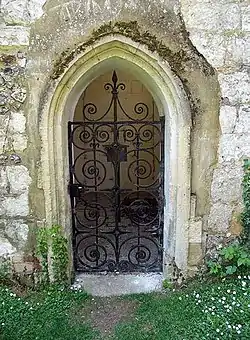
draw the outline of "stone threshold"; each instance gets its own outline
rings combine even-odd
[[[134,274],[95,274],[77,273],[75,279],[73,286],[73,288],[86,290],[85,291],[93,296],[105,297],[118,296],[143,293],[158,292],[162,290],[163,273],[152,273],[142,274],[144,273]]]

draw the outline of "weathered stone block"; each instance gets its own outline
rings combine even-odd
[[[203,256],[202,245],[199,243],[191,243],[189,244],[188,257],[188,264],[191,266],[196,266],[200,264],[203,258]]]
[[[13,112],[11,115],[9,125],[9,129],[10,133],[23,133],[25,132],[26,120],[25,116],[24,116],[23,112]]]
[[[241,10],[242,10],[242,30],[246,31],[250,31],[250,7],[248,3],[248,6],[243,6]]]
[[[183,2],[182,7],[182,12],[184,16],[184,19],[188,28],[197,29],[219,31],[233,29],[239,29],[241,22],[241,15],[240,8],[238,4],[230,3],[222,3],[221,1],[215,2],[195,2],[192,0]]]
[[[248,103],[249,101],[250,96],[249,75],[247,72],[234,72],[236,73],[224,74],[219,74],[219,82],[221,87],[222,97],[224,98],[228,98],[229,102],[233,104],[244,103]]]
[[[0,136],[5,136],[7,127],[8,125],[8,116],[4,115],[0,115]]]
[[[240,162],[236,163],[232,162],[233,163],[223,163],[216,169],[214,171],[211,193],[212,201],[216,202],[220,201],[225,204],[233,201],[238,203],[241,199],[242,192],[241,190],[241,186],[243,175],[242,163]]]
[[[5,23],[14,25],[12,24],[24,23],[28,21],[29,19],[29,15],[27,11],[27,0],[12,0],[10,1],[6,0],[2,0],[1,5],[1,10],[3,14]]]
[[[5,166],[6,165],[8,160],[8,156],[5,154],[0,154],[0,164],[1,166]]]
[[[221,136],[221,137],[219,149],[219,162],[222,163],[225,161],[228,162],[233,161],[237,161],[245,157],[249,157],[250,155],[250,134],[225,134]]]
[[[20,103],[24,103],[24,102],[26,98],[26,90],[18,86],[14,91],[12,91],[10,96],[12,96],[10,97],[16,101],[16,102]]]
[[[31,178],[30,178],[28,170],[25,166],[21,165],[16,165],[18,166],[7,166],[6,169],[7,176],[9,183],[10,190],[10,194],[17,194],[19,195],[28,191],[29,186],[31,182]]]
[[[236,107],[230,106],[222,106],[220,110],[220,124],[222,133],[232,133],[234,129],[236,121],[237,115],[237,111]]]
[[[189,226],[189,242],[192,243],[201,243],[202,241],[202,219],[199,219],[195,220],[191,220]]]
[[[249,45],[250,47],[250,31],[247,36],[243,39],[244,41],[244,47],[242,55],[242,63],[245,65],[249,65],[250,63],[250,50]]]
[[[5,23],[13,25],[20,24],[24,24],[34,20],[39,17],[42,16],[43,12],[42,7],[46,0],[10,0],[12,1],[6,0],[2,0],[1,4],[1,8],[4,18]]]
[[[190,38],[193,44],[197,49],[207,60],[212,66],[218,68],[223,66],[224,64],[226,52],[226,41],[224,37],[224,36],[218,34],[207,32],[202,31],[192,30],[190,34]]]
[[[46,2],[46,0],[31,0],[30,2],[29,0],[27,6],[31,22],[39,18],[43,15],[43,6]]]
[[[24,217],[28,215],[29,214],[29,210],[28,193],[23,193],[23,194],[17,197],[4,197],[0,203],[0,214],[2,215],[6,215],[12,217],[18,217],[16,216]]]
[[[249,48],[250,38],[248,35],[244,35],[240,34],[241,32],[242,31],[238,31],[238,33],[230,35],[230,33],[228,33],[224,36],[224,40],[226,45],[225,64],[228,68],[232,67],[232,69],[239,69],[242,65],[243,64],[247,64],[250,60],[250,55]]]
[[[32,274],[34,271],[35,270],[34,265],[32,262],[17,262],[13,263],[13,268],[16,273],[25,274]]]
[[[230,221],[232,216],[233,208],[230,204],[225,204],[221,202],[218,202],[212,205],[208,220],[208,229],[212,231],[210,232],[217,233],[223,233],[225,234],[228,230]]]
[[[15,151],[19,151],[23,152],[27,147],[27,137],[25,135],[21,134],[14,134],[13,136],[12,134],[12,139],[13,147]]]
[[[8,183],[7,176],[6,172],[4,168],[1,168],[0,171],[0,195],[4,196],[5,195],[8,193]]]
[[[234,214],[234,216],[233,216],[230,224],[229,233],[233,236],[240,236],[241,232],[242,234],[243,228],[240,221],[240,214],[238,213],[239,214]]]
[[[12,254],[16,252],[16,250],[6,238],[0,237],[0,257],[3,256],[7,256]]]
[[[30,29],[29,27],[25,27],[17,26],[15,27],[11,27],[1,28],[0,33],[0,45],[28,45],[29,43],[29,35]]]
[[[190,203],[190,219],[193,221],[194,220],[196,216],[197,200],[197,196],[193,194],[192,196],[191,194]]]
[[[8,100],[8,96],[4,93],[1,93],[0,96],[0,105],[2,106],[6,104],[7,104]]]
[[[29,229],[28,225],[26,224],[21,220],[9,221],[7,219],[6,223],[5,232],[8,237],[8,238],[12,240],[12,244],[14,244],[18,250],[23,250],[26,244],[28,239],[28,235]]]
[[[250,133],[250,104],[248,105],[247,105],[240,107],[239,111],[236,125],[235,129],[235,133]],[[250,87],[250,84],[249,85]]]

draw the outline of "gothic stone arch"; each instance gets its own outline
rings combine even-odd
[[[28,151],[33,160],[30,171],[33,179],[30,195],[31,207],[39,223],[59,223],[64,226],[71,241],[70,206],[67,190],[68,180],[68,165],[66,129],[67,121],[72,118],[76,104],[81,94],[91,81],[110,67],[110,63],[116,63],[122,68],[125,63],[130,65],[131,69],[152,94],[160,112],[166,116],[166,140],[165,161],[170,167],[165,166],[166,199],[164,241],[165,254],[164,265],[166,275],[171,274],[171,265],[176,265],[184,274],[196,268],[202,257],[205,246],[205,233],[210,204],[209,200],[213,166],[217,160],[219,95],[217,78],[213,70],[190,43],[182,25],[174,28],[182,41],[176,41],[176,35],[172,37],[172,32],[160,41],[157,37],[161,31],[154,35],[146,31],[135,22],[123,22],[104,24],[90,36],[88,35],[73,47],[71,41],[68,48],[59,58],[49,46],[58,37],[51,32],[48,46],[42,44],[42,32],[49,15],[33,27],[33,38],[39,33],[41,39],[30,48],[29,87],[33,89],[29,97],[28,106],[29,111],[28,124],[29,141],[31,146]],[[65,30],[63,44],[67,43],[67,30]],[[38,126],[39,130],[34,133],[34,126]]]
[[[165,139],[165,200],[166,198],[164,229],[164,244],[166,264],[170,263],[173,258],[184,273],[187,266],[188,240],[188,232],[187,227],[190,214],[190,134],[191,118],[189,106],[180,82],[171,72],[167,63],[163,63],[143,48],[139,48],[130,40],[120,36],[103,39],[92,49],[87,50],[76,58],[69,69],[64,73],[47,103],[44,107],[40,128],[42,139],[42,155],[43,179],[45,196],[46,218],[47,223],[58,219],[62,225],[67,226],[70,234],[71,218],[67,188],[69,179],[66,130],[67,132],[67,122],[72,119],[79,98],[84,90],[96,77],[115,64],[122,68],[127,64],[130,68],[150,91],[160,111],[160,115],[165,115],[166,122]]]

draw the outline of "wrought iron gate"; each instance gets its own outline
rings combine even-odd
[[[75,267],[77,271],[92,272],[113,271],[126,272],[145,272],[162,271],[163,197],[163,183],[164,153],[163,149],[164,133],[163,121],[154,119],[147,105],[143,103],[136,103],[133,112],[125,112],[118,92],[126,89],[125,84],[119,82],[115,71],[111,83],[105,84],[104,88],[110,95],[110,103],[108,109],[100,114],[95,104],[89,103],[84,106],[82,122],[68,122],[70,177],[69,189],[72,207],[73,235],[73,244]]]

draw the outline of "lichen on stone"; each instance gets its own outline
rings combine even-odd
[[[178,52],[174,52],[154,35],[149,32],[142,29],[139,25],[137,21],[120,21],[115,23],[110,22],[104,24],[92,32],[91,36],[84,42],[73,50],[71,52],[67,50],[62,53],[60,57],[55,63],[54,68],[51,75],[51,79],[56,79],[63,73],[65,69],[74,58],[78,54],[85,51],[87,47],[92,45],[103,37],[114,34],[119,34],[131,39],[136,42],[146,46],[151,52],[157,52],[160,57],[168,62],[172,70],[178,75],[185,70],[185,62],[192,61],[192,55],[185,49],[180,49]],[[207,75],[213,73],[213,69],[207,65],[201,63],[202,71]],[[186,35],[186,39],[188,39],[188,35]]]

